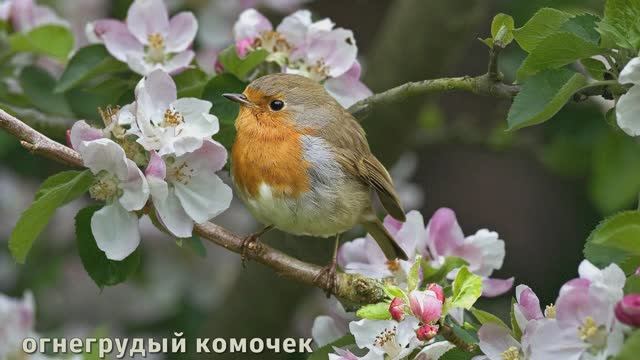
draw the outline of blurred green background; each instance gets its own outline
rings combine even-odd
[[[440,96],[418,97],[378,109],[364,123],[372,149],[392,171],[407,207],[421,210],[427,220],[437,208],[445,206],[454,209],[466,234],[485,227],[497,231],[506,242],[507,254],[503,268],[495,276],[503,278],[516,276],[516,284],[529,284],[546,304],[553,302],[562,283],[575,276],[585,239],[601,218],[617,210],[635,207],[640,189],[640,146],[608,125],[604,115],[611,104],[594,100],[570,105],[544,125],[509,133],[504,131],[508,102],[466,94],[448,94]],[[330,309],[321,291],[279,278],[275,272],[252,262],[243,270],[239,256],[208,244],[206,258],[187,248],[181,248],[146,222],[143,226],[143,261],[139,273],[130,282],[102,290],[96,287],[82,267],[74,241],[72,217],[83,204],[73,203],[60,211],[35,246],[25,266],[14,264],[5,243],[21,211],[28,206],[40,181],[62,168],[51,162],[29,155],[16,141],[0,131],[0,288],[0,292],[19,297],[27,289],[34,291],[37,304],[37,331],[48,336],[85,337],[101,328],[112,336],[171,337],[174,331],[183,332],[192,345],[198,337],[309,337],[313,317]],[[338,26],[354,30],[364,71],[364,82],[376,92],[410,81],[436,77],[481,74],[487,70],[487,48],[476,38],[488,36],[490,20],[498,11],[513,15],[519,27],[538,9],[544,6],[601,13],[602,0],[493,1],[463,0],[320,0],[292,6],[310,8],[317,18],[330,17]],[[189,9],[199,14],[201,29],[196,49],[223,46],[230,38],[231,26],[246,1],[185,0],[168,2],[174,10]],[[125,0],[48,1],[82,33],[84,22],[111,16],[123,18],[130,3]],[[294,256],[323,265],[330,257],[332,242],[272,232],[262,240]],[[238,203],[214,221],[245,235],[259,227]],[[502,55],[500,68],[510,80],[524,55],[509,48]],[[217,354],[217,359],[299,359],[301,355],[264,353],[259,355]],[[484,308],[507,312],[510,296],[481,302]],[[261,1],[261,9],[277,23],[287,12],[269,7],[273,1]],[[212,354],[201,354],[201,359],[211,358]],[[197,358],[193,353],[182,357]]]

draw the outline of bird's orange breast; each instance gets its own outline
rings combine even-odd
[[[243,107],[240,111],[236,124],[237,133],[235,142],[232,148],[232,173],[237,187],[251,197],[255,197],[259,192],[259,188],[263,183],[269,186],[273,197],[291,196],[296,197],[309,189],[309,182],[307,171],[309,164],[305,161],[301,139],[302,133],[294,128],[293,124],[286,119],[286,112],[276,115],[269,113],[264,113]]]

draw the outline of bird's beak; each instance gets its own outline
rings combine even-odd
[[[244,94],[230,93],[224,93],[226,94],[222,94],[222,96],[231,101],[236,102],[242,105],[250,106],[253,105],[247,98]]]

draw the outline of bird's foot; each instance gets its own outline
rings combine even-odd
[[[321,270],[315,277],[313,283],[325,290],[326,297],[328,298],[337,291],[337,262],[334,260],[328,265],[321,269]]]
[[[261,234],[260,232],[258,233],[254,233],[244,238],[240,249],[241,259],[243,268],[246,268],[247,252],[250,249],[256,248],[255,247],[259,241],[259,238]]]

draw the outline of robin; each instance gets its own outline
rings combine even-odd
[[[406,254],[384,227],[374,212],[372,204],[372,192],[376,194],[385,210],[395,219],[405,222],[405,213],[400,203],[388,171],[371,152],[363,129],[350,113],[339,104],[318,82],[302,76],[289,74],[272,74],[257,79],[250,83],[242,94],[222,94],[226,98],[241,105],[235,124],[237,132],[232,151],[232,177],[238,194],[253,215],[266,226],[263,230],[246,238],[243,248],[273,228],[296,235],[323,237],[337,237],[332,262],[320,274],[330,290],[335,286],[337,248],[340,234],[360,223],[372,235],[388,259],[407,259]]]

